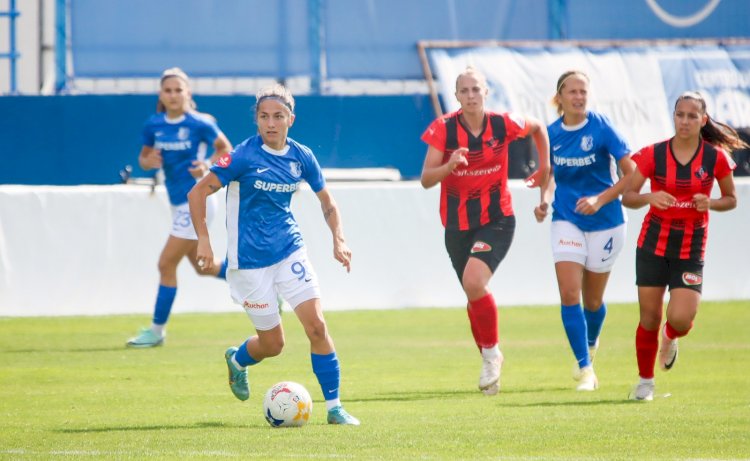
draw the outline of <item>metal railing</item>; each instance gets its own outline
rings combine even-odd
[[[7,17],[9,24],[9,48],[8,52],[0,53],[0,59],[4,58],[9,59],[10,86],[9,89],[10,94],[17,94],[17,83],[16,70],[17,60],[20,56],[16,49],[16,19],[20,14],[16,8],[16,0],[9,0],[9,4],[8,11],[0,11],[0,18]]]

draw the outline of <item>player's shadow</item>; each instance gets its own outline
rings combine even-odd
[[[126,350],[125,346],[112,346],[110,347],[86,348],[63,348],[55,347],[54,349],[55,353],[76,353],[99,352],[113,352]],[[26,353],[49,352],[51,348],[43,348],[35,349],[29,348],[27,349],[22,349],[6,350],[2,353]]]
[[[230,424],[220,421],[204,421],[191,424],[179,425],[170,424],[164,425],[142,425],[120,426],[108,426],[85,428],[66,428],[56,429],[55,432],[70,434],[103,433],[110,432],[145,431],[173,430],[200,429],[213,428],[239,428],[244,429],[253,428],[255,425]],[[257,428],[266,427],[270,427],[266,424],[258,424]]]

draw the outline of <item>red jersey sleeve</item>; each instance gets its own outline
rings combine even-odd
[[[427,144],[443,152],[445,151],[446,141],[446,127],[444,118],[438,118],[431,123],[421,136],[421,140]]]
[[[653,175],[654,171],[654,146],[650,145],[643,148],[637,152],[632,156],[632,160],[635,162],[636,166],[641,173],[645,178],[649,178]]]
[[[512,141],[516,139],[525,137],[529,131],[529,124],[524,116],[517,113],[510,112],[503,114],[505,120],[506,132],[506,138],[508,142]]]
[[[736,169],[736,164],[729,154],[722,149],[717,149],[717,155],[715,168],[714,175],[717,180],[721,180],[728,175],[734,170]]]

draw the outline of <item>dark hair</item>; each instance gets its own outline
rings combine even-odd
[[[551,101],[552,105],[555,106],[558,115],[563,115],[563,111],[562,106],[557,99],[557,96],[561,94],[561,91],[564,86],[566,81],[571,77],[576,76],[580,77],[588,82],[590,82],[589,76],[582,71],[578,70],[568,70],[561,75],[558,79],[556,87],[556,92]]]
[[[743,141],[738,134],[735,129],[726,124],[716,121],[707,113],[705,100],[701,94],[696,91],[688,91],[683,93],[676,99],[674,109],[676,110],[677,104],[682,100],[688,99],[698,102],[702,111],[707,117],[707,122],[701,129],[700,134],[703,139],[711,144],[719,146],[729,153],[735,149],[747,148],[748,144]]]

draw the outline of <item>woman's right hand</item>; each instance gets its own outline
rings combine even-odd
[[[547,215],[548,215],[548,211],[549,205],[547,202],[543,202],[534,208],[534,214],[537,221],[539,223],[543,222]]]
[[[665,210],[674,204],[676,201],[675,197],[668,193],[664,191],[657,191],[649,194],[648,199],[649,204],[654,207],[660,210]]]
[[[198,244],[196,256],[197,263],[202,271],[208,271],[213,267],[214,263],[214,258],[209,238],[204,238],[198,237]]]
[[[143,153],[141,160],[141,165],[143,169],[147,170],[154,169],[158,169],[162,167],[163,163],[162,155],[161,154],[161,150],[157,149],[152,149],[149,151]]]
[[[462,147],[452,152],[447,164],[450,172],[454,171],[459,165],[468,166],[468,160],[466,157],[469,151],[467,147]]]

